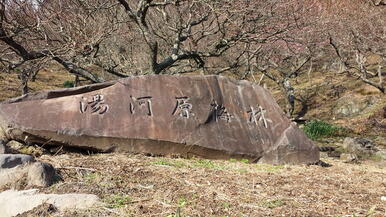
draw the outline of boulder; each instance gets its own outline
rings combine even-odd
[[[346,163],[358,163],[359,161],[358,156],[356,154],[348,153],[342,153],[340,156],[340,160],[344,161]]]
[[[17,166],[33,162],[36,160],[31,156],[29,155],[20,154],[0,154],[0,169],[8,168],[12,168]]]
[[[128,78],[112,82],[75,88],[36,93],[9,100],[0,104],[0,125],[8,138],[34,143],[56,144],[103,151],[123,151],[161,155],[181,155],[187,157],[195,156],[216,159],[242,158],[257,162],[280,164],[288,163],[293,164],[319,162],[319,150],[296,125],[289,120],[268,91],[262,87],[246,81],[239,81],[219,76],[191,76],[149,75]]]
[[[377,152],[379,151],[376,147],[376,146],[372,140],[364,138],[354,138],[346,137],[344,141],[343,142],[343,147],[347,152],[358,155],[360,157],[369,157],[373,155]]]
[[[30,188],[31,187],[47,187],[53,184],[57,177],[56,171],[52,165],[47,163],[41,162],[35,162],[7,169],[0,170],[0,188],[3,188],[7,186],[17,187],[17,186]]]
[[[99,199],[96,195],[88,194],[44,194],[38,193],[38,189],[32,189],[28,190],[18,191],[11,190],[5,191],[0,193],[0,208],[2,217],[10,217],[18,215],[33,209],[45,203],[47,204],[51,204],[55,207],[60,211],[63,211],[71,209],[84,209],[92,207],[99,203]]]
[[[28,185],[32,186],[45,187],[50,186],[55,180],[56,176],[56,172],[54,168],[51,164],[42,162],[36,162],[29,167],[28,172]]]
[[[370,96],[357,96],[349,95],[347,96],[341,97],[341,98],[337,100],[337,102],[334,107],[333,110],[334,115],[338,118],[347,117],[352,117],[359,114],[371,106],[376,103],[376,97]]]

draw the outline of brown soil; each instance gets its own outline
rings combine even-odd
[[[386,201],[382,201],[381,197],[386,195],[386,166],[384,162],[367,161],[360,164],[347,164],[332,158],[322,159],[334,166],[326,168],[318,166],[276,166],[260,164],[250,164],[245,162],[232,160],[228,161],[215,161],[195,159],[175,159],[156,157],[147,157],[142,155],[112,154],[82,155],[78,154],[64,154],[56,156],[44,155],[39,159],[53,164],[59,171],[65,181],[57,183],[51,187],[43,190],[48,193],[91,193],[100,196],[106,205],[90,210],[71,210],[65,213],[55,213],[60,216],[386,216]]]
[[[26,212],[22,214],[17,215],[16,217],[37,217],[50,216],[54,214],[57,210],[52,204],[43,203],[43,204],[37,207],[36,207],[30,211]]]

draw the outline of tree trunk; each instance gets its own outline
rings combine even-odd
[[[286,96],[287,106],[287,115],[292,118],[295,107],[295,100],[294,89],[291,84],[289,80],[289,78],[285,78],[283,82],[283,88],[285,92]]]
[[[21,82],[21,94],[23,95],[28,94],[29,90],[28,85],[29,76],[26,73],[22,72],[19,74],[19,78]]]
[[[104,79],[100,78],[95,75],[91,73],[87,70],[72,63],[64,60],[58,57],[53,57],[53,61],[54,60],[63,66],[66,70],[75,75],[81,76],[82,77],[93,82],[94,83],[104,82]]]

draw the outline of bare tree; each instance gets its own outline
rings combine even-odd
[[[382,72],[386,62],[386,20],[383,18],[386,13],[386,7],[380,6],[378,1],[375,5],[369,1],[352,0],[343,2],[334,2],[325,8],[324,23],[320,26],[328,32],[329,44],[337,57],[341,61],[342,67],[342,71],[347,73],[363,82],[376,88],[384,94],[386,91],[383,80],[384,73]],[[366,63],[369,57],[374,55],[379,57],[378,66],[374,67]],[[360,19],[353,19],[353,17],[360,17]]]
[[[207,73],[221,73],[242,67],[246,59],[241,57],[247,53],[249,44],[265,43],[269,39],[282,33],[288,27],[278,25],[277,16],[281,5],[287,2],[282,0],[258,1],[239,0],[235,1],[229,1],[147,0],[39,0],[35,1],[21,0],[10,1],[6,0],[0,0],[0,46],[3,51],[0,57],[0,61],[6,69],[27,72],[27,68],[36,70],[31,75],[35,78],[39,69],[38,65],[44,66],[46,63],[57,62],[70,72],[78,77],[82,77],[93,82],[100,82],[105,80],[103,73],[109,73],[115,76],[125,77],[131,74],[162,73],[180,73],[200,71]],[[23,80],[32,76],[23,76]]]
[[[38,65],[43,65],[50,61],[54,61],[60,64],[72,74],[85,78],[93,82],[99,82],[104,80],[82,66],[77,61],[78,57],[85,57],[95,53],[99,44],[113,33],[117,27],[114,26],[115,20],[109,19],[112,15],[106,16],[102,16],[104,13],[95,14],[83,4],[83,1],[62,0],[58,1],[43,0],[37,1],[28,1],[16,0],[14,1],[0,0],[0,46],[3,51],[0,58],[1,63],[5,69],[25,72],[22,80],[26,80],[27,77],[35,77],[40,68]],[[101,1],[93,1],[100,11],[106,5]]]
[[[245,14],[236,12],[243,10],[244,13],[246,8],[241,8],[242,5],[247,5],[248,1],[236,1],[232,2],[222,1],[195,1],[173,0],[159,1],[145,0],[135,1],[117,0],[127,13],[127,18],[135,24],[147,48],[148,59],[147,59],[150,73],[159,74],[164,72],[173,68],[180,73],[185,71],[189,72],[199,69],[212,68],[213,66],[209,64],[210,58],[222,56],[227,51],[238,44],[250,34],[256,32],[258,28],[251,28]]]
[[[254,41],[254,37],[247,40],[255,44],[247,50],[245,57],[247,66],[242,79],[255,72],[262,74],[259,83],[265,78],[272,80],[281,89],[286,101],[286,108],[288,116],[293,117],[295,108],[295,101],[299,101],[303,105],[307,105],[306,98],[296,93],[292,83],[298,76],[307,72],[309,76],[313,69],[313,63],[312,59],[322,43],[323,39],[318,36],[320,32],[312,29],[320,10],[315,3],[318,1],[288,1],[279,5],[274,5],[272,13],[276,15],[271,19],[272,23],[266,27],[272,31],[274,29],[277,34],[272,35],[266,39],[263,43]],[[316,19],[310,19],[310,16],[314,16]]]

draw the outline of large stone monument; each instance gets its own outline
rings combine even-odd
[[[213,159],[244,158],[256,162],[280,164],[316,163],[319,159],[319,149],[288,119],[268,91],[261,87],[246,81],[239,81],[219,76],[188,76],[150,75],[127,78],[113,82],[92,85],[83,87],[42,92],[11,99],[0,104],[0,136],[5,140],[15,140],[39,143],[56,144],[96,149],[102,151],[125,151],[169,156],[174,155],[189,157],[193,156]]]

